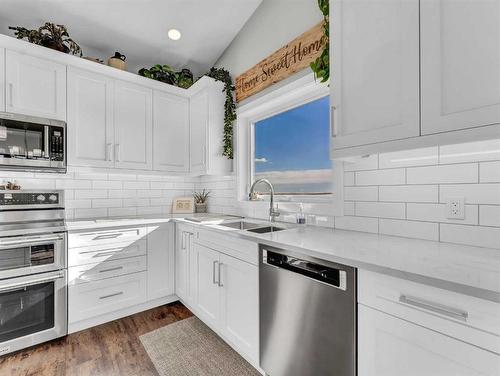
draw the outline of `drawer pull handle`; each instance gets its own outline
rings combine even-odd
[[[121,248],[120,250],[116,250],[105,252],[101,252],[97,253],[91,257],[95,258],[104,256],[108,256],[116,254],[122,252]]]
[[[121,291],[116,293],[115,293],[99,297],[99,299],[105,299],[110,298],[116,296],[122,295],[124,293]]]
[[[113,271],[119,270],[123,269],[123,266],[119,266],[111,268],[100,270],[99,269],[99,273],[101,273]]]
[[[218,261],[213,261],[213,284],[218,285],[219,283],[216,279],[216,274],[215,270],[218,263]]]
[[[93,240],[97,240],[112,239],[116,238],[124,234],[120,233],[116,233],[114,234],[106,234],[100,235],[94,238]]]
[[[218,285],[219,287],[223,287],[224,286],[221,280],[221,269],[224,264],[223,263],[219,263],[218,268]]]
[[[436,313],[456,319],[466,322],[468,318],[468,312],[453,308],[445,306],[440,304],[409,296],[405,295],[401,295],[399,299],[401,303],[419,308]]]

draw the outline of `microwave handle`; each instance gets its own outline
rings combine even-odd
[[[49,150],[50,152],[49,145],[49,134],[50,130],[49,126],[44,126],[44,156],[45,158],[50,157],[50,155]]]

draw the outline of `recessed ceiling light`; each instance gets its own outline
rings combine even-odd
[[[181,32],[179,30],[175,29],[170,29],[168,32],[168,37],[172,40],[179,40],[181,37]]]

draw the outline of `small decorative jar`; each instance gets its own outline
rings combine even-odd
[[[195,209],[196,213],[207,213],[207,202],[203,202],[205,203],[195,203]]]

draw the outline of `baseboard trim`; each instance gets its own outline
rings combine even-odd
[[[70,334],[86,329],[112,321],[118,319],[153,308],[179,300],[179,298],[174,294],[166,297],[160,298],[112,312],[76,322],[68,324],[68,334]]]

